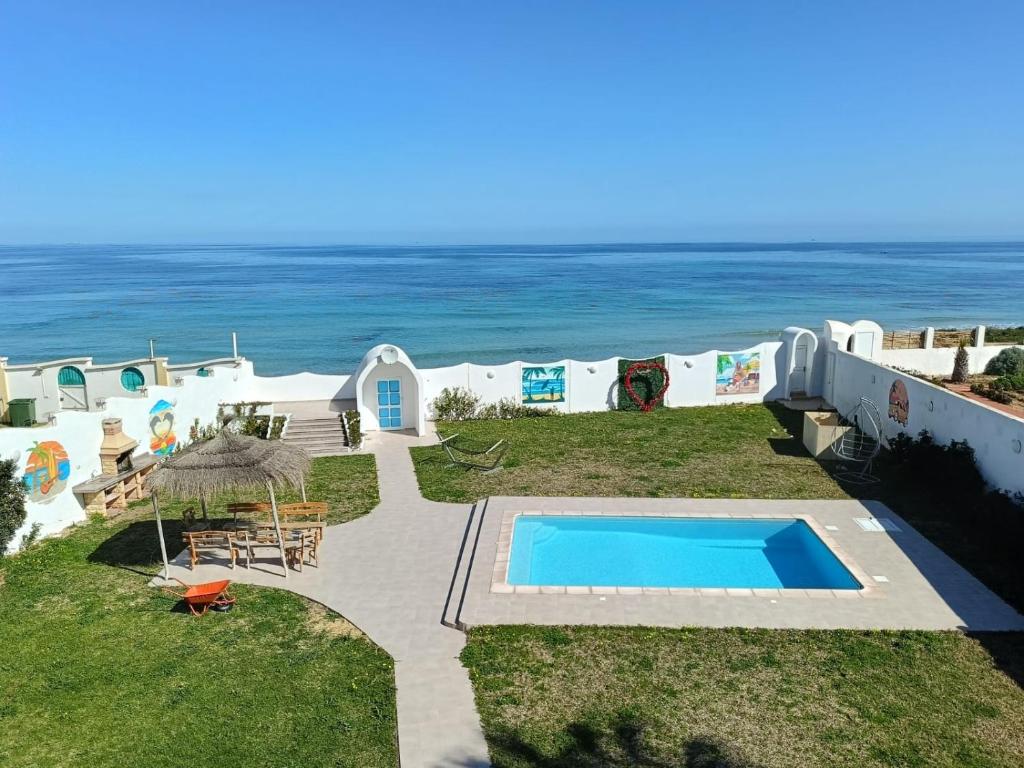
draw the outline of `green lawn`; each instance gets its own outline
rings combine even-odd
[[[196,619],[176,609],[174,599],[147,585],[160,560],[155,525],[145,508],[130,511],[117,521],[93,521],[72,530],[66,538],[47,540],[16,557],[0,561],[0,766],[137,766],[177,768],[207,766],[397,766],[394,678],[392,660],[339,616],[285,591],[234,586],[239,602],[233,611]],[[309,496],[330,501],[335,520],[365,514],[376,502],[376,485],[371,493],[363,486],[373,475],[372,456],[317,460]],[[181,522],[170,518],[165,526],[168,541],[180,540]]]
[[[510,446],[501,472],[486,474],[446,468],[445,456],[439,447],[413,448],[419,482],[424,496],[437,501],[468,502],[490,495],[755,497],[766,498],[846,498],[845,493],[804,450],[799,440],[801,415],[775,406],[736,405],[724,407],[660,409],[650,413],[618,411],[507,421],[480,421],[438,424],[438,430],[489,443],[504,438]]]
[[[413,448],[418,480],[424,496],[433,500],[467,502],[491,495],[711,497],[828,499],[857,498],[881,500],[1014,606],[1024,611],[1024,582],[1015,568],[1006,568],[1007,556],[992,556],[1000,544],[980,532],[970,510],[946,510],[929,498],[931,478],[916,476],[884,454],[877,461],[874,470],[882,482],[869,485],[842,485],[829,474],[835,464],[821,464],[807,453],[801,441],[803,415],[772,403],[654,410],[650,413],[616,411],[509,421],[494,420],[439,424],[438,429],[487,444],[505,438],[510,446],[501,471],[489,474],[448,467],[444,452],[437,446]]]
[[[495,768],[784,768],[898,766],[1016,767],[1024,764],[1024,692],[1011,675],[1021,680],[1024,634],[991,635],[976,639],[956,633],[608,628],[501,627],[473,629],[462,657],[471,674]],[[993,657],[1012,660],[1003,672],[994,665]]]
[[[328,523],[333,524],[343,523],[368,513],[379,503],[379,497],[374,456],[366,453],[349,456],[321,457],[313,459],[311,471],[306,483],[307,499],[311,501],[326,501],[329,506]],[[221,518],[226,514],[226,504],[235,501],[270,501],[266,491],[243,492],[223,494],[211,500],[207,506],[210,517]],[[199,515],[199,504],[194,500],[173,500],[160,498],[160,507],[162,515],[173,518],[180,517],[182,510],[191,505]],[[300,491],[288,489],[276,494],[278,503],[301,502]],[[149,506],[151,501],[139,502],[136,506]]]

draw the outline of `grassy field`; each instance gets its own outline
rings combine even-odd
[[[146,507],[130,511],[116,521],[93,521],[76,528],[64,539],[49,539],[15,557],[0,562],[0,766],[141,766],[174,768],[208,766],[397,766],[396,723],[393,664],[390,657],[337,615],[285,591],[234,586],[239,602],[232,612],[195,619],[175,606],[176,600],[147,585],[160,560],[155,525]],[[365,514],[376,502],[375,484],[372,496],[363,485],[373,474],[372,457],[317,460],[309,497],[330,500],[336,519]],[[181,522],[171,519],[164,528],[169,541],[180,540]]]
[[[347,456],[321,457],[313,459],[310,475],[306,483],[307,499],[311,501],[325,501],[329,504],[328,523],[333,524],[343,523],[368,513],[379,503],[379,497],[374,456],[367,454]],[[237,501],[270,501],[265,491],[256,490],[251,492],[223,494],[208,502],[208,514],[213,518],[225,517],[227,503]],[[163,516],[171,518],[180,518],[182,510],[190,506],[200,513],[198,502],[191,500],[160,499],[160,506]],[[277,494],[278,503],[285,503],[302,501],[298,490],[286,490]],[[136,506],[151,506],[149,501],[139,502]]]
[[[739,405],[734,406],[662,409],[649,413],[619,411],[508,421],[480,421],[438,424],[439,431],[489,443],[504,438],[510,446],[502,471],[490,475],[447,468],[444,453],[437,447],[413,448],[420,487],[425,497],[439,501],[472,501],[488,495],[756,497],[765,498],[846,498],[845,493],[803,448],[799,440],[801,415],[775,406]]]
[[[472,677],[495,768],[785,768],[899,766],[1015,767],[1024,764],[1024,692],[1021,688],[1024,634],[990,635],[977,640],[957,633],[609,628],[502,627],[473,629],[462,657]],[[1013,659],[1000,671],[992,659]]]

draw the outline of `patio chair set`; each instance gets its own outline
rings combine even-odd
[[[301,502],[279,506],[281,542],[273,523],[268,519],[271,512],[271,504],[245,502],[229,504],[227,510],[232,519],[219,530],[208,530],[208,524],[196,520],[190,508],[182,515],[187,529],[183,533],[183,541],[189,548],[191,569],[195,568],[205,554],[221,559],[227,551],[232,570],[240,558],[244,558],[246,567],[250,568],[256,549],[271,548],[275,554],[281,551],[282,544],[289,567],[301,572],[305,564],[319,566],[319,551],[327,514],[327,504],[323,502]]]

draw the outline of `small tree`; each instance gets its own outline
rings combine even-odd
[[[955,355],[954,366],[951,379],[955,383],[962,383],[967,381],[969,373],[969,356],[965,345],[961,342]]]
[[[15,533],[24,523],[26,518],[25,499],[25,489],[18,475],[17,463],[14,459],[0,460],[0,556],[3,556],[14,537]]]

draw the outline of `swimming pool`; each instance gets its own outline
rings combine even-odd
[[[861,585],[804,520],[794,518],[770,519],[521,515],[515,519],[507,577],[509,585],[651,587],[861,589]]]

